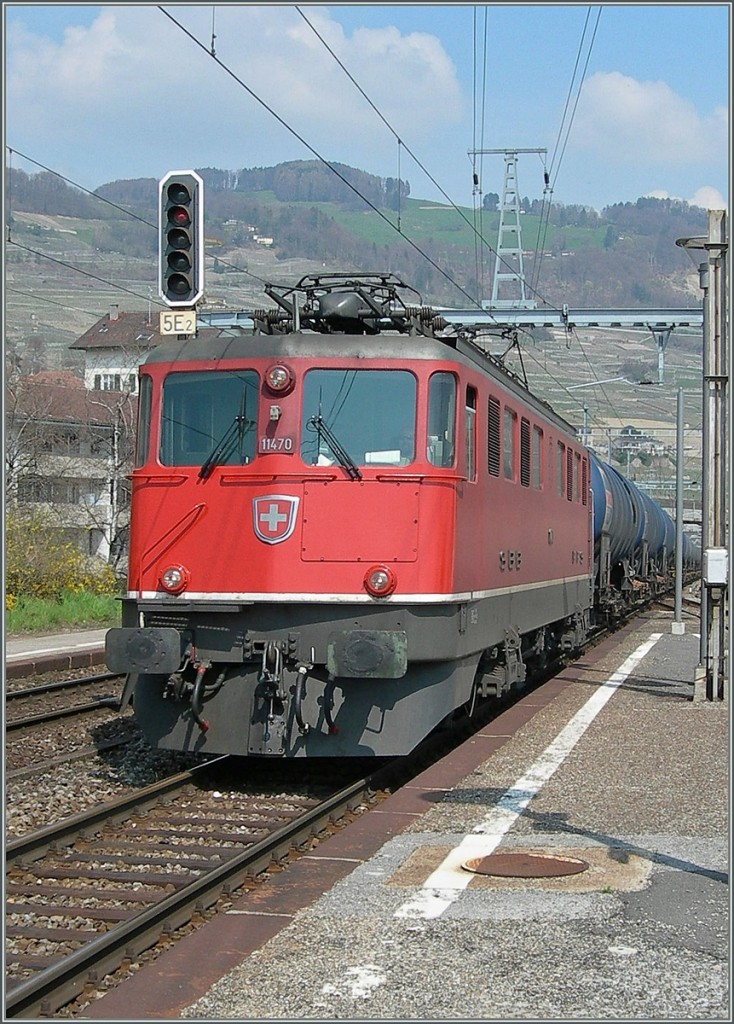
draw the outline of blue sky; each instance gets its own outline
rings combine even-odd
[[[83,5],[5,4],[5,145],[13,150],[13,167],[37,170],[21,153],[90,189],[119,178],[162,177],[168,170],[211,166],[233,170],[319,156],[377,174],[408,179],[412,196],[472,206],[472,173],[478,172],[480,191],[502,193],[504,165],[501,155],[469,157],[470,149],[546,148],[548,154],[520,154],[516,182],[520,195],[541,198],[547,169],[555,201],[602,207],[648,194],[680,198],[704,206],[728,208],[730,4],[708,4],[300,5],[164,5],[182,29],[153,4]],[[371,101],[367,103],[322,39]],[[213,26],[217,61],[210,56]]]

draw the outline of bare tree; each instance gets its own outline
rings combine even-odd
[[[5,449],[6,499],[10,507],[44,507],[52,521],[87,553],[97,555],[117,568],[126,553],[129,518],[129,493],[125,480],[132,467],[136,397],[124,392],[95,392],[85,389],[82,382],[68,373],[46,372],[30,377],[11,374],[6,382],[6,442]]]

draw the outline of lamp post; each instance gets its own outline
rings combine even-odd
[[[683,465],[684,459],[683,426],[684,422],[683,409],[683,389],[679,387],[677,393],[676,442],[676,505],[675,528],[675,583],[674,616],[671,628],[673,634],[681,635],[686,631],[682,616],[683,547]]]
[[[727,700],[728,622],[728,572],[727,519],[728,453],[726,445],[726,407],[728,376],[726,361],[727,312],[726,271],[728,247],[725,210],[708,210],[708,236],[676,239],[676,244],[687,251],[705,253],[708,259],[699,265],[699,281],[703,296],[703,426],[702,451],[702,571],[700,660],[694,674],[694,700]]]

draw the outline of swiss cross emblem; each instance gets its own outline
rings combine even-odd
[[[279,495],[266,495],[253,499],[253,525],[256,536],[265,543],[274,544],[284,541],[292,534],[295,526],[299,501],[298,497]]]

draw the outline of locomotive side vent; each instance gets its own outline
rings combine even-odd
[[[145,611],[146,627],[168,627],[183,630],[188,627],[188,618],[184,615],[159,611]]]

